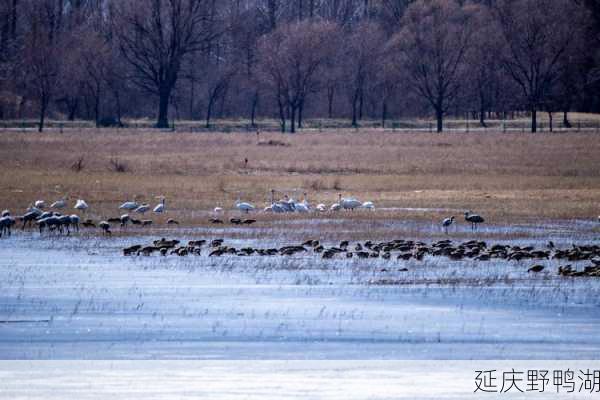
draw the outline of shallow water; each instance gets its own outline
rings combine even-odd
[[[171,257],[121,257],[120,248],[133,244],[149,243],[161,235],[183,239],[227,237],[229,227],[210,231],[158,230],[155,236],[141,235],[111,239],[85,235],[50,239],[34,233],[18,233],[0,243],[0,358],[7,359],[174,359],[498,359],[597,359],[600,355],[600,279],[564,279],[556,276],[557,261],[542,261],[548,268],[540,274],[526,273],[531,262],[454,262],[439,258],[426,258],[423,262],[345,259],[323,260],[313,254],[294,257],[232,257],[210,258],[206,256]],[[542,245],[551,237],[558,246],[570,246],[572,242],[597,243],[595,227],[575,222],[557,222],[538,226],[488,227],[496,242]],[[255,231],[225,241],[232,246],[275,246],[297,243],[297,238],[318,233],[319,221],[291,235],[265,239]],[[524,230],[529,236],[523,240],[511,239],[514,230]],[[399,285],[369,285],[383,278],[398,281]],[[427,224],[412,224],[427,234],[430,228]],[[400,233],[404,222],[391,224]],[[405,266],[409,272],[397,271]]]

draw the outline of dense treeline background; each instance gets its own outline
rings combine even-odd
[[[536,131],[537,113],[558,114],[568,128],[568,111],[600,112],[600,1],[594,0],[205,0],[0,0],[0,119],[38,118],[41,130],[46,117],[95,120],[97,124],[121,123],[121,119],[153,117],[158,127],[167,127],[172,119],[200,120],[208,126],[213,118],[247,118],[253,123],[259,117],[278,118],[284,131],[295,131],[306,118],[348,118],[355,125],[365,118],[382,120],[434,115],[442,131],[444,116],[469,114],[485,126],[487,117],[506,118],[517,110],[531,115],[531,130]]]

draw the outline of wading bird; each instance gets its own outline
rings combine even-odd
[[[89,207],[87,203],[82,199],[78,199],[75,204],[74,208],[78,210],[83,211],[85,212]]]
[[[362,203],[358,200],[354,198],[343,198],[340,203],[342,207],[343,208],[347,210],[348,209],[353,210],[362,206]]]
[[[66,201],[63,197],[63,199],[58,200],[53,203],[52,203],[50,207],[54,209],[61,209],[66,207]]]
[[[238,209],[243,212],[248,213],[255,208],[252,204],[245,202],[241,202],[238,198],[238,200],[235,205],[237,209]]]
[[[470,210],[465,213],[465,219],[466,221],[471,223],[472,227],[472,230],[475,230],[477,224],[479,224],[485,222],[484,218],[477,214],[472,214]]]
[[[456,217],[452,216],[448,218],[446,218],[442,221],[442,225],[444,230],[446,234],[448,233],[448,229],[454,222]]]
[[[371,201],[367,201],[362,204],[362,208],[369,209],[374,209],[375,207],[373,202]]]
[[[161,199],[161,201],[153,210],[154,213],[161,213],[165,212],[165,200],[166,200],[164,196],[157,197]]]
[[[138,208],[139,206],[139,204],[137,202],[133,201],[127,201],[123,203],[119,208],[120,209],[131,211],[132,211]]]
[[[330,207],[330,211],[337,211],[341,209],[343,207],[341,206],[342,200],[342,195],[340,194],[338,194],[338,201],[337,203],[333,203]]]
[[[135,209],[135,212],[142,214],[144,214],[150,209],[150,205],[146,203],[143,204],[139,206],[139,207]]]
[[[102,229],[104,235],[111,235],[112,233],[110,230],[110,225],[108,222],[104,221],[100,221],[98,225],[98,227]]]

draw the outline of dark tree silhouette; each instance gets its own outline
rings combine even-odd
[[[168,112],[171,96],[178,79],[183,59],[191,53],[202,50],[222,32],[222,28],[216,25],[216,11],[212,0],[127,0],[120,6],[116,29],[123,55],[134,70],[133,81],[142,88],[158,96],[158,106],[157,127],[164,128],[169,127]]]

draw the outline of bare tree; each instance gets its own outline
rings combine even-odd
[[[543,105],[560,75],[561,62],[567,57],[572,44],[578,36],[577,32],[581,27],[581,9],[571,0],[502,0],[494,8],[494,14],[501,28],[502,38],[505,45],[503,50],[500,54],[502,66],[508,75],[520,88],[524,104],[531,113],[531,132],[537,132],[537,112]]]
[[[474,26],[473,43],[467,56],[468,73],[467,88],[469,94],[466,100],[473,108],[481,126],[486,127],[485,116],[492,108],[500,103],[498,98],[503,90],[500,62],[497,55],[501,47],[499,40],[500,33],[498,25],[494,23],[488,7],[479,4],[469,5],[472,14]]]
[[[235,75],[236,71],[231,63],[220,62],[216,63],[207,62],[208,68],[206,72],[205,78],[207,86],[207,90],[206,125],[205,123],[206,128],[210,128],[210,121],[214,111],[215,106],[218,100],[224,98]]]
[[[214,1],[206,0],[123,0],[119,13],[116,29],[122,53],[134,70],[133,81],[140,87],[158,97],[158,106],[157,127],[164,128],[169,126],[168,111],[172,93],[178,79],[183,59],[191,53],[202,50],[222,32],[216,25],[217,14]]]
[[[347,38],[346,43],[342,69],[343,79],[343,85],[346,89],[347,94],[352,108],[352,126],[357,126],[357,121],[362,118],[362,111],[364,99],[366,95],[365,91],[368,83],[375,78],[381,63],[382,47],[374,44],[384,42],[384,37],[383,33],[379,27],[373,23],[366,21],[356,27],[351,36]]]
[[[18,46],[16,32],[17,8],[18,0],[11,0],[0,3],[0,118],[4,117],[5,103],[13,103],[17,96],[13,93],[3,91],[8,87],[14,87],[14,83],[11,77],[19,62],[18,55]]]
[[[393,58],[385,55],[382,55],[378,72],[379,77],[375,82],[375,91],[380,98],[381,106],[381,124],[382,128],[385,128],[389,112],[389,104],[398,89],[398,83],[394,72]]]
[[[233,64],[238,66],[236,75],[239,91],[246,100],[244,103],[249,105],[249,111],[251,124],[254,128],[257,114],[260,96],[260,81],[257,73],[258,55],[258,39],[261,35],[260,14],[259,10],[253,8],[243,11],[239,11],[231,17],[231,41],[233,54],[232,59],[236,59],[240,61]]]
[[[466,55],[471,43],[473,29],[468,12],[464,9],[454,0],[445,1],[439,0],[419,0],[409,7],[403,19],[403,29],[392,38],[391,49],[397,53],[401,76],[405,77],[411,88],[428,102],[434,110],[437,122],[437,131],[441,132],[443,128],[443,117],[453,104],[460,92],[465,68]]]
[[[526,111],[532,113],[532,129],[537,129],[536,112],[562,112],[564,126],[569,126],[568,111],[600,111],[600,7],[597,0],[162,0],[0,0],[0,118],[39,118],[41,128],[48,117],[83,117],[92,120],[148,117],[155,114],[157,126],[168,127],[170,115],[210,121],[225,116],[247,116],[253,126],[259,117],[278,115],[283,130],[301,128],[305,117],[335,117],[344,110],[357,125],[362,117],[379,118],[384,126],[389,115],[412,117],[434,113],[441,131],[446,114],[470,112],[484,127],[492,112]]]
[[[407,8],[415,0],[374,0],[374,5],[378,18],[381,22],[384,29],[392,32],[398,29],[402,25],[400,25]]]
[[[307,96],[317,90],[319,82],[317,78],[319,72],[332,54],[336,41],[331,39],[337,35],[336,25],[326,22],[319,22],[304,21],[282,27],[262,39],[261,46],[261,70],[263,78],[275,95],[281,121],[282,131],[285,131],[286,119],[289,115],[291,132],[296,132],[296,117],[300,108],[305,102]]]
[[[32,97],[36,99],[39,107],[39,120],[38,131],[43,131],[48,108],[58,86],[62,59],[61,55],[62,47],[62,7],[51,0],[44,0],[40,2],[32,2],[27,4],[26,12],[30,27],[24,39],[22,78]]]

